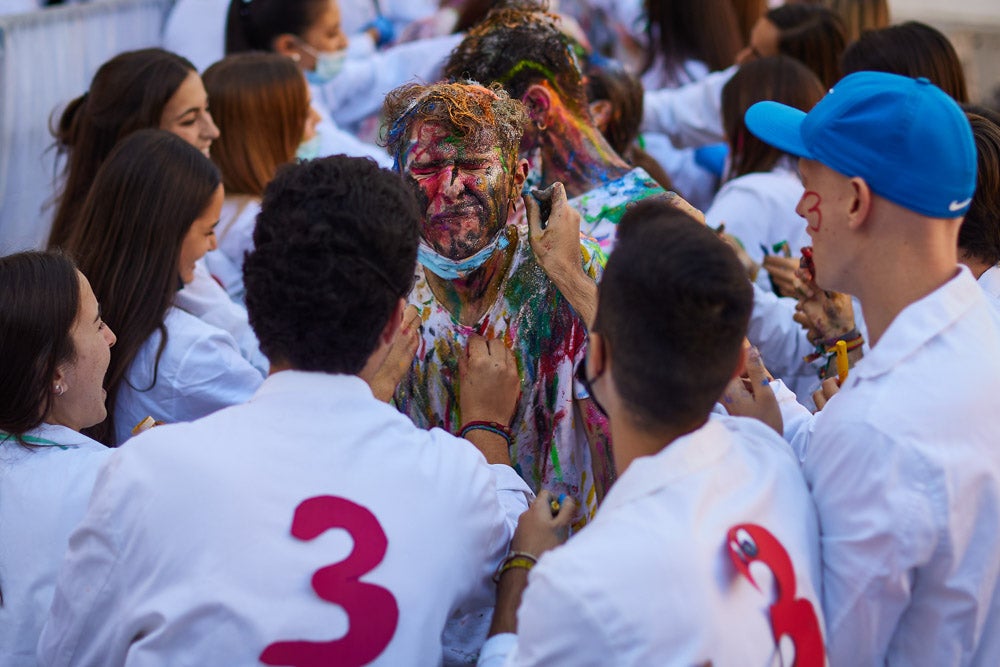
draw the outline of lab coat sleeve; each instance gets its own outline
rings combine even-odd
[[[910,603],[913,588],[919,584],[917,564],[928,562],[938,543],[933,523],[941,512],[921,484],[886,484],[886,479],[914,480],[927,478],[927,464],[911,449],[902,447],[877,427],[820,413],[823,429],[816,430],[804,470],[822,518],[821,539],[825,612],[830,664],[882,665],[900,619]]]
[[[758,348],[768,369],[774,376],[790,380],[797,377],[817,377],[817,368],[810,363],[804,361],[804,357],[813,352],[814,348],[808,339],[805,331],[794,319],[796,300],[785,297],[779,297],[771,291],[764,290],[757,284],[753,284],[753,309],[748,327],[747,336],[751,343]]]
[[[700,80],[680,87],[648,91],[644,95],[644,106],[641,130],[645,132],[657,132],[667,135],[677,148],[696,147],[725,140],[721,117],[721,90],[737,70],[737,66],[714,72]]]
[[[415,79],[424,82],[432,82],[438,80],[441,67],[450,53],[463,39],[463,35],[459,34],[401,44],[382,52],[378,52],[364,58],[350,58],[346,60],[340,73],[330,81],[319,87],[321,102],[329,112],[336,123],[342,126],[349,126],[380,111],[386,94],[402,84]]]
[[[39,664],[54,667],[68,666],[85,667],[124,663],[127,646],[122,637],[125,630],[116,612],[122,601],[123,591],[120,573],[122,562],[119,535],[119,512],[128,507],[131,500],[114,489],[120,459],[119,452],[115,452],[99,474],[87,512],[82,522],[70,536],[69,549],[61,567],[49,616],[39,639],[38,650]]]

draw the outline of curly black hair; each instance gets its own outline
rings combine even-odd
[[[285,363],[298,370],[348,374],[359,373],[376,347],[378,338],[400,298],[411,289],[416,262],[420,214],[412,191],[398,174],[379,168],[373,160],[339,155],[282,167],[265,191],[254,234],[255,250],[248,254],[244,266],[247,305],[250,322],[259,339],[262,352],[273,362]]]

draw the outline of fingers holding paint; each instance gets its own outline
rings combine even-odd
[[[468,340],[465,353],[459,356],[459,407],[462,424],[474,421],[488,421],[508,425],[511,419],[520,393],[520,379],[516,360],[512,351],[499,339],[490,339],[474,334]]]
[[[780,295],[794,298],[811,295],[812,287],[808,284],[803,282],[798,275],[800,260],[796,258],[785,257],[769,253],[763,260],[763,267],[769,274]]]
[[[575,501],[570,496],[560,496],[561,501],[548,490],[541,490],[532,505],[521,516],[511,544],[511,550],[529,553],[537,557],[566,541],[569,529],[578,507]],[[553,501],[559,506],[553,514]]]
[[[554,281],[582,271],[582,257],[580,249],[580,214],[569,205],[563,184],[557,182],[545,190],[534,190],[523,198],[530,231],[530,244],[539,264]]]
[[[758,350],[745,340],[744,345],[747,356],[746,365],[744,374],[733,379],[724,391],[721,399],[723,406],[730,415],[755,418],[774,429],[780,436],[783,432],[783,421],[777,401],[770,384],[774,379],[766,368]]]
[[[816,408],[816,412],[821,411],[833,396],[839,392],[840,386],[840,380],[836,377],[831,377],[823,381],[820,388],[815,391],[812,395]]]

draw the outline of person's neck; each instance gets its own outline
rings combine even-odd
[[[632,169],[611,147],[597,128],[591,123],[567,114],[553,121],[553,125],[548,128],[541,141],[542,165],[542,183],[546,186],[558,181],[563,183],[568,197],[576,197],[604,184],[621,178]]]
[[[619,417],[612,413],[609,419],[615,466],[620,477],[633,461],[640,457],[654,455],[668,447],[679,438],[692,432],[704,425],[705,421],[693,426],[676,426],[654,429],[645,428],[627,415]]]
[[[960,263],[968,267],[976,280],[977,280],[988,270],[994,266],[966,253],[961,253],[959,260]]]
[[[458,323],[467,326],[475,326],[495,302],[518,247],[518,238],[514,235],[508,246],[489,257],[483,265],[464,278],[449,280],[437,275],[425,267],[424,272],[429,286],[437,301],[447,309]],[[510,229],[506,229],[501,233],[509,233]]]
[[[856,273],[861,280],[852,293],[861,301],[868,333],[868,343],[874,347],[894,320],[905,308],[929,295],[955,277],[958,265],[952,241],[951,252],[922,252],[902,245],[890,250],[884,248],[880,256],[870,257]]]

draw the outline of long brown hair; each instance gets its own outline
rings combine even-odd
[[[724,69],[732,65],[737,54],[743,45],[737,14],[731,0],[646,0],[645,4],[648,20],[646,31],[649,47],[643,71],[647,71],[652,67],[657,55],[662,55],[668,73],[682,67],[685,61],[690,59],[703,61],[713,71]]]
[[[778,49],[781,54],[793,57],[803,63],[816,74],[826,89],[830,88],[841,78],[840,59],[846,47],[846,35],[844,25],[839,15],[827,7],[803,4],[781,5],[766,14],[766,18],[779,29]]]
[[[217,167],[199,151],[180,138],[165,130],[139,130],[124,139],[114,149],[98,172],[80,215],[79,233],[73,235],[68,249],[77,259],[81,271],[87,276],[102,307],[104,319],[117,335],[106,379],[108,418],[85,432],[91,437],[109,445],[114,445],[114,414],[118,390],[137,352],[154,331],[161,330],[161,340],[156,363],[166,344],[167,334],[163,321],[180,285],[178,266],[182,243],[191,225],[206,208],[221,181]]]
[[[823,97],[825,89],[814,73],[799,61],[785,55],[754,60],[743,65],[724,87],[722,93],[722,109],[723,123],[730,149],[730,179],[753,172],[769,172],[784,154],[778,149],[762,141],[747,130],[743,116],[748,108],[759,101],[770,100],[782,103],[807,112]]]
[[[52,380],[60,364],[73,360],[75,353],[71,333],[80,305],[80,285],[75,266],[71,260],[59,253],[24,252],[0,258],[0,347],[0,429],[19,442],[24,434],[41,424],[50,407]]]
[[[309,106],[307,86],[303,74],[291,59],[276,54],[253,52],[228,56],[205,71],[203,79],[212,107],[214,120],[220,129],[220,137],[212,143],[211,155],[221,172],[227,194],[262,196],[265,187],[280,166],[293,160],[304,133]]]
[[[159,127],[163,109],[186,78],[197,69],[187,60],[166,50],[153,48],[122,53],[102,65],[94,76],[88,91],[71,102],[64,111],[56,127],[52,128],[58,152],[66,155],[65,182],[54,218],[48,242],[48,248],[63,247],[68,240],[97,171],[118,141],[138,129]]]

